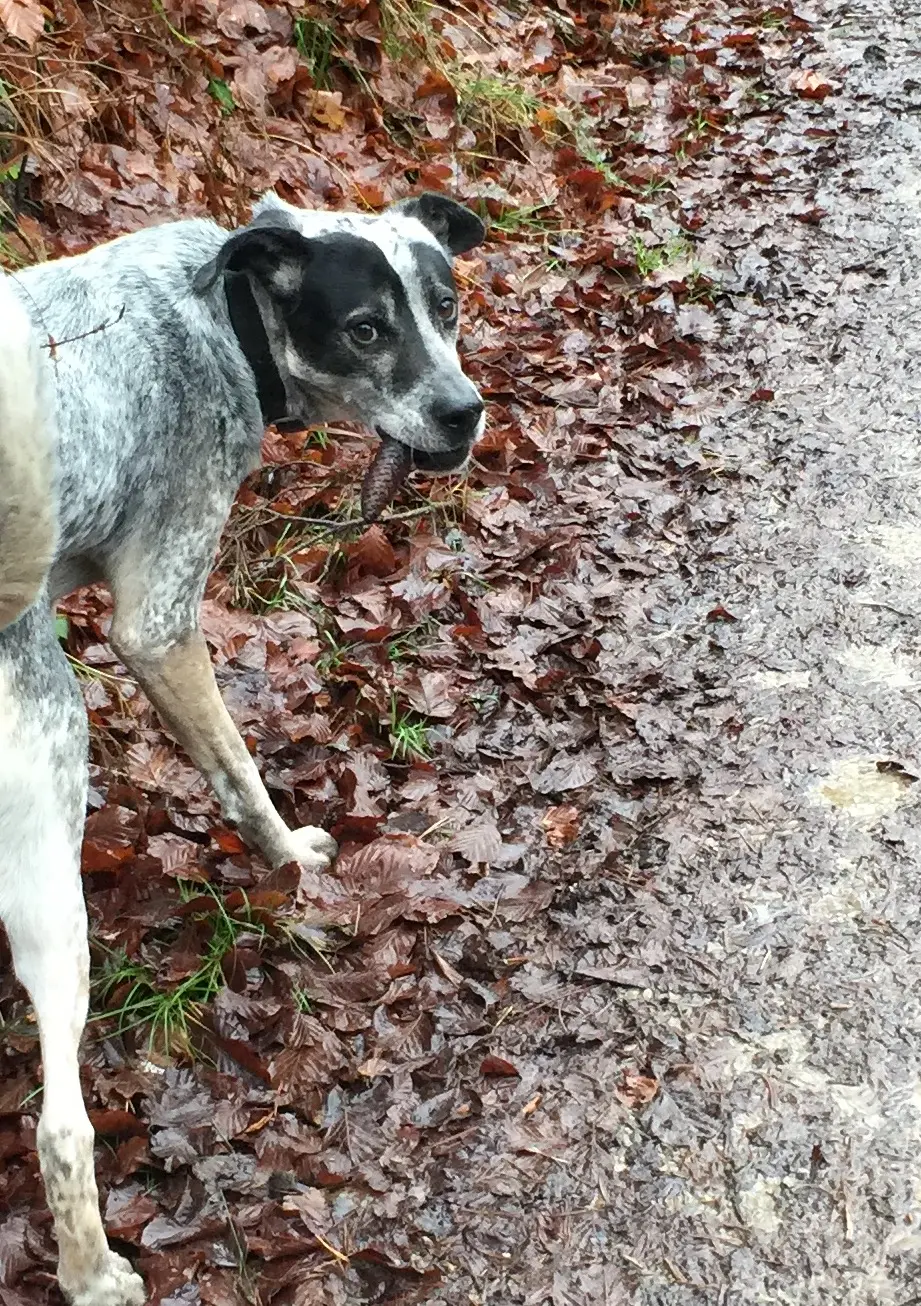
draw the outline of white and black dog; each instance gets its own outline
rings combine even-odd
[[[93,1163],[93,1132],[82,1101],[77,1056],[88,1004],[88,951],[79,852],[87,788],[87,729],[82,700],[55,635],[52,601],[81,584],[102,579],[115,598],[110,642],[220,799],[224,813],[274,866],[292,861],[325,868],[336,853],[336,843],[318,827],[289,830],[273,807],[260,775],[219,696],[199,622],[200,602],[220,533],[241,480],[258,465],[263,430],[270,421],[357,420],[412,451],[416,465],[433,472],[460,469],[483,426],[483,403],[457,358],[457,295],[449,259],[482,241],[484,226],[470,211],[443,196],[425,194],[374,216],[301,210],[267,195],[248,226],[230,234],[205,219],[170,223],[122,237],[78,257],[43,264],[0,280],[0,916],[7,930],[17,975],[31,996],[40,1030],[45,1083],[37,1148],[59,1246],[59,1283],[72,1306],[127,1306],[145,1301],[144,1285],[125,1260],[109,1250],[100,1218]]]

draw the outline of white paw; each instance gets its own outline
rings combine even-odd
[[[69,1290],[62,1284],[65,1297],[71,1306],[143,1306],[147,1299],[147,1293],[143,1281],[133,1270],[128,1261],[116,1253],[108,1251],[104,1262],[98,1273],[77,1290]]]
[[[338,852],[338,846],[335,840],[321,828],[310,826],[305,826],[290,832],[291,857],[310,870],[326,870]]]

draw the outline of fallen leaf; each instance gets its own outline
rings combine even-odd
[[[828,80],[814,70],[804,70],[791,78],[789,84],[792,90],[802,97],[820,101],[834,93],[834,87]]]
[[[498,1056],[488,1055],[481,1061],[480,1071],[484,1076],[497,1077],[520,1077],[520,1072],[512,1063]]]
[[[631,1108],[638,1108],[648,1105],[656,1096],[659,1090],[659,1082],[653,1077],[645,1075],[638,1071],[625,1069],[623,1073],[621,1084],[615,1088],[615,1095],[625,1105]]]
[[[544,830],[547,843],[556,848],[563,847],[572,842],[578,835],[581,816],[579,808],[571,805],[553,806],[548,809],[541,821],[541,825]]]
[[[0,21],[11,36],[33,48],[44,29],[44,18],[39,0],[0,0]]]

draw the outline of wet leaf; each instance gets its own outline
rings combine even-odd
[[[512,1063],[498,1056],[491,1055],[484,1058],[480,1065],[480,1073],[486,1076],[503,1077],[518,1077],[521,1073]]]
[[[44,20],[40,3],[36,0],[0,0],[0,21],[10,35],[31,47],[35,45],[44,28]]]

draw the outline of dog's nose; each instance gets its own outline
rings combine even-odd
[[[432,416],[447,438],[454,444],[460,444],[471,440],[475,434],[484,409],[483,401],[478,395],[460,404],[455,401],[436,401],[432,406]]]

